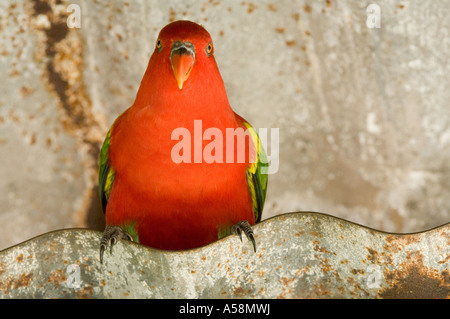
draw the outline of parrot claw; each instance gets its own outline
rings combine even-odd
[[[242,242],[242,233],[243,231],[247,238],[251,241],[253,245],[254,251],[256,254],[256,242],[254,237],[254,233],[251,227],[251,226],[247,220],[242,220],[244,221],[239,221],[237,224],[233,225],[231,229],[231,233],[239,235],[239,236]]]
[[[124,239],[128,240],[133,241],[133,238],[126,232],[119,227],[117,226],[107,226],[104,231],[103,234],[100,244],[100,262],[102,265],[103,261],[103,255],[109,242],[110,246],[110,254],[112,254],[112,250],[114,245],[117,243],[118,239]]]

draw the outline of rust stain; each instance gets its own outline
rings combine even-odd
[[[314,289],[313,292],[314,293],[307,297],[310,298],[319,298],[321,297],[333,295],[332,291],[328,288],[329,286],[329,284],[328,283],[320,282],[320,283],[313,285]]]
[[[267,273],[267,271],[263,269],[262,269],[257,272],[257,273],[259,277],[264,277]]]
[[[83,288],[79,290],[75,290],[75,295],[80,299],[91,299],[93,294],[93,288],[90,284],[90,286],[83,287]]]
[[[298,270],[294,270],[296,271],[294,272],[296,276],[300,277],[309,272],[310,268],[309,266],[305,266],[307,267],[296,269]]]
[[[234,296],[244,296],[251,291],[250,289],[246,290],[243,287],[239,286],[239,287],[234,288],[233,293]]]
[[[423,262],[423,256],[421,252],[417,251],[408,253],[406,262],[399,265],[399,267],[392,271],[385,270],[385,276],[388,287],[384,289],[379,293],[379,297],[384,298],[406,298],[404,299],[420,298],[424,299],[426,298],[437,299],[450,298],[450,278],[449,271],[445,270],[441,272],[435,269],[425,266]]]
[[[257,7],[257,6],[252,3],[249,3],[247,11],[249,14],[253,12]]]
[[[12,109],[10,109],[7,114],[8,118],[12,120],[14,122],[18,124],[21,124],[20,118],[16,115],[14,110]]]
[[[61,270],[63,269],[59,269],[55,271],[50,273],[50,275],[47,281],[53,284],[56,289],[61,283],[62,283],[66,281],[67,279],[65,275],[65,271]]]
[[[367,294],[367,292],[361,285],[359,280],[358,282],[355,278],[351,277],[349,277],[347,278],[347,282],[353,289],[353,291],[349,291],[349,294],[353,296],[358,296],[362,292],[363,294]]]
[[[51,7],[47,1],[38,0],[34,0],[33,3],[33,8],[36,14],[45,14],[52,11]]]
[[[26,287],[30,285],[33,277],[33,274],[31,273],[29,274],[22,274],[15,282],[14,288],[18,289],[16,288]]]
[[[366,247],[369,253],[366,257],[367,262],[370,264],[370,263],[375,264],[390,264],[393,262],[393,258],[391,254],[384,251],[380,253],[369,247]]]
[[[261,287],[260,289],[259,287],[258,294],[261,295],[265,295],[267,293],[267,289],[263,287]]]
[[[285,42],[286,46],[291,47],[295,45],[296,43],[296,41],[294,40],[289,40]]]
[[[28,86],[24,85],[23,85],[20,90],[20,92],[23,98],[25,98],[29,96],[33,93],[34,93],[34,89]]]
[[[320,261],[320,267],[321,267],[323,272],[326,273],[330,272],[330,271],[334,270],[333,266],[330,264],[330,260],[329,258],[325,258],[321,260]]]
[[[16,258],[17,263],[21,263],[23,260],[23,254],[19,254]]]
[[[366,259],[370,262],[374,264],[378,262],[378,252],[368,247],[367,248],[369,254]]]
[[[418,241],[418,239],[416,235],[412,234],[410,235],[403,235],[399,236],[395,235],[387,235],[385,239],[386,243],[383,248],[387,251],[397,253],[401,251],[404,247]]]
[[[292,298],[293,292],[293,285],[297,279],[295,277],[293,278],[282,277],[279,281],[280,282],[282,286],[282,290],[280,294],[277,297],[277,298],[282,299]]]
[[[323,238],[323,237],[322,233],[314,231],[310,232],[310,235],[316,237]]]
[[[276,5],[274,4],[268,4],[268,10],[274,12],[276,12],[278,9]]]
[[[6,268],[5,264],[0,262],[0,276],[1,276],[5,273],[7,268]]]
[[[103,118],[96,118],[92,111],[92,103],[87,92],[83,74],[85,68],[84,57],[85,42],[77,28],[68,28],[66,21],[69,14],[66,10],[65,5],[58,0],[33,0],[30,14],[30,22],[33,32],[37,34],[36,57],[38,65],[43,65],[42,76],[43,82],[46,86],[48,91],[57,98],[58,105],[61,110],[61,123],[64,129],[76,139],[78,148],[83,155],[84,164],[94,187],[85,191],[82,208],[74,213],[78,218],[80,226],[86,226],[101,230],[104,226],[104,220],[96,216],[101,216],[101,208],[98,199],[96,183],[97,177],[99,151],[106,132],[106,126]],[[48,24],[43,24],[39,22],[42,16],[46,17]],[[22,95],[30,93],[26,90],[22,90]]]
[[[323,247],[320,247],[320,241],[314,240],[316,241],[312,241],[312,242],[314,245],[313,249],[318,252],[325,253],[330,253],[330,251]]]
[[[244,6],[247,5],[247,13],[251,14],[256,8],[257,10],[257,6],[254,3],[250,2],[246,3],[248,2],[242,1],[241,4],[242,5]]]
[[[13,70],[12,69],[8,75],[11,77],[21,76],[19,75],[21,74],[18,70],[14,69]]]
[[[15,290],[20,288],[23,287],[27,287],[31,284],[33,277],[33,273],[28,273],[30,274],[21,274],[20,276],[16,277],[8,277],[4,280],[0,281],[0,290],[4,291],[6,295],[7,294],[8,294],[12,291],[10,290]]]
[[[169,22],[172,22],[176,20],[176,14],[175,10],[171,7],[169,9]]]
[[[352,269],[350,272],[354,275],[361,274],[359,275],[364,275],[365,273],[365,271],[361,269]]]
[[[450,264],[450,254],[444,254],[446,255],[442,255],[442,258],[439,262],[438,260],[438,264]]]
[[[48,250],[51,251],[58,251],[60,248],[60,243],[56,241],[53,241],[48,244]]]
[[[281,284],[285,286],[289,286],[293,284],[292,283],[297,279],[294,277],[291,278],[283,277],[279,280]]]
[[[216,6],[220,4],[220,1],[217,1],[209,0],[209,4],[210,3],[214,6]]]

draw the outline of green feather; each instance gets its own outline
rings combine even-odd
[[[108,149],[110,145],[110,139],[111,135],[112,127],[108,132],[104,142],[100,153],[99,168],[99,192],[103,210],[105,213],[107,202],[109,198],[112,186],[114,180],[115,174],[114,170],[110,166],[109,156],[108,153]]]
[[[267,174],[262,173],[261,169],[268,166],[267,156],[258,135],[252,126],[246,122],[242,122],[248,130],[250,134],[252,141],[256,148],[256,153],[257,157],[255,162],[250,164],[249,168],[247,170],[247,182],[250,190],[253,207],[253,210],[255,218],[255,222],[259,222],[261,218],[265,200],[267,187],[268,178]]]
[[[139,239],[139,235],[137,231],[137,227],[135,222],[130,222],[120,225],[120,228],[127,233],[132,237],[134,242],[139,243],[140,243]]]

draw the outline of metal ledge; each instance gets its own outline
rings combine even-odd
[[[122,241],[114,247],[113,256],[106,252],[103,266],[99,261],[99,250],[100,232],[83,229],[66,229],[45,234],[0,252],[0,297],[5,298],[450,298],[450,223],[425,232],[409,234],[395,234],[382,232],[324,214],[303,212],[281,215],[264,221],[254,227],[258,248],[255,254],[249,241],[241,243],[238,237],[233,235],[201,248],[183,251],[162,251],[129,242]]]

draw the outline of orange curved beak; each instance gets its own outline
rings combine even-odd
[[[185,81],[188,79],[194,65],[195,61],[195,52],[194,45],[189,42],[183,42],[177,41],[173,44],[170,56],[170,61],[173,73],[178,85],[179,89],[181,90]]]

